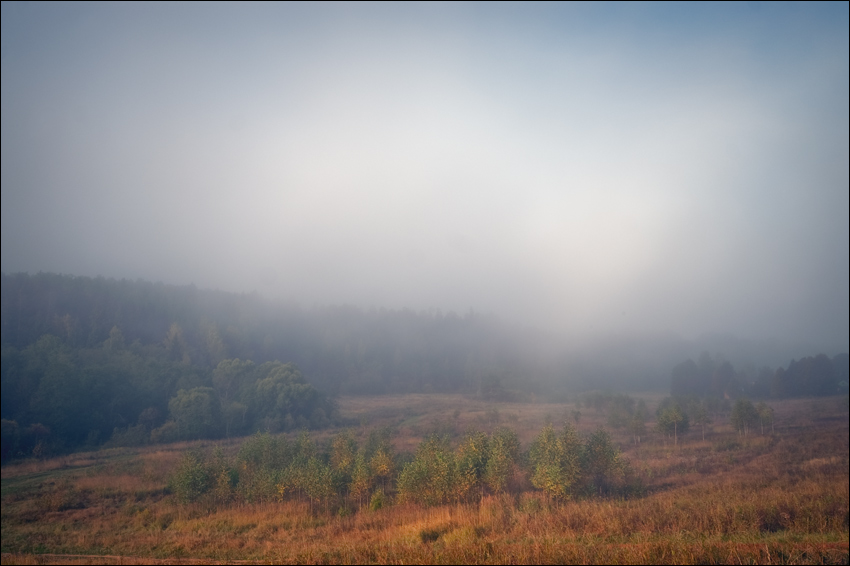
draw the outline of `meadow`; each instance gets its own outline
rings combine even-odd
[[[517,468],[511,489],[498,492],[482,490],[480,497],[432,505],[403,501],[390,483],[380,505],[335,504],[315,505],[304,497],[250,500],[234,495],[225,500],[209,495],[185,501],[175,491],[173,478],[190,450],[234,461],[247,439],[114,449],[13,463],[2,468],[2,564],[78,563],[125,564],[158,562],[181,563],[719,563],[811,564],[848,563],[850,421],[847,396],[770,402],[775,414],[773,427],[740,435],[725,418],[716,417],[703,434],[696,426],[675,441],[651,429],[638,444],[626,429],[608,429],[632,477],[633,489],[596,496],[578,495],[568,499],[555,499],[533,486],[525,468]],[[517,434],[523,452],[546,425],[570,422],[584,438],[608,424],[604,412],[590,407],[540,402],[491,403],[458,395],[419,395],[340,398],[340,412],[354,438],[362,446],[375,430],[391,430],[391,443],[401,462],[432,432],[458,442],[470,428],[488,432],[507,426]],[[338,431],[330,430],[310,434],[317,446],[326,443]],[[661,397],[645,396],[645,402],[652,410]]]

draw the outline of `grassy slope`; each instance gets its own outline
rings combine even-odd
[[[8,466],[2,470],[2,548],[4,564],[41,562],[92,563],[92,558],[33,556],[40,553],[116,556],[98,559],[104,563],[147,562],[147,557],[167,559],[248,560],[283,562],[548,563],[554,562],[639,563],[821,563],[848,562],[848,411],[846,398],[775,402],[776,434],[741,439],[726,424],[715,424],[703,442],[700,433],[692,430],[676,448],[655,437],[636,448],[625,434],[614,436],[648,488],[647,496],[630,500],[586,500],[552,506],[538,493],[486,498],[480,504],[431,508],[398,505],[341,518],[321,510],[311,513],[306,502],[292,501],[259,505],[231,505],[217,510],[201,504],[180,507],[164,487],[185,445],[107,451]],[[456,396],[415,396],[352,398],[341,400],[342,414],[363,425],[357,429],[363,435],[368,427],[389,424],[397,426],[396,448],[410,451],[429,430],[495,426],[494,406]],[[525,444],[539,431],[547,415],[557,422],[573,407],[540,403],[498,405],[498,420],[516,428]],[[602,416],[584,409],[578,428],[587,433],[602,423]],[[239,440],[225,444],[226,451],[236,450]]]

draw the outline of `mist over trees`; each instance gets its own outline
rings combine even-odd
[[[756,370],[752,367],[736,370],[730,362],[704,352],[695,363],[691,358],[673,367],[671,378],[671,395],[676,396],[714,397],[734,399],[744,396],[759,398],[780,398],[835,395],[848,393],[848,353],[842,353],[831,358],[824,354],[805,357],[799,360],[791,360],[786,368],[780,367],[774,370],[766,366]]]
[[[463,393],[498,402],[566,399],[588,389],[663,389],[668,382],[675,397],[758,398],[833,394],[847,391],[847,355],[806,357],[778,369],[734,368],[731,363],[707,354],[674,366],[679,349],[639,341],[610,343],[582,356],[560,356],[546,335],[484,315],[329,307],[306,309],[267,302],[255,294],[242,295],[144,282],[38,273],[2,275],[0,323],[2,330],[2,381],[3,459],[19,454],[38,454],[111,443],[125,445],[317,428],[338,424],[334,395],[427,392]],[[597,396],[587,401],[610,405],[609,424],[615,428],[629,427],[637,443],[646,430],[647,411],[625,396]],[[677,434],[679,421],[674,419],[672,433]]]
[[[242,295],[149,283],[56,275],[2,274],[2,405],[4,456],[36,450],[56,451],[111,442],[129,444],[250,434],[256,430],[273,432],[326,427],[337,421],[332,395],[421,392],[472,392],[497,401],[517,398],[519,376],[539,375],[531,337],[493,317],[405,311],[363,311],[346,306],[307,310],[271,304],[254,295]]]

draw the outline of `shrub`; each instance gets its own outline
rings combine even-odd
[[[372,495],[369,506],[371,511],[376,511],[382,508],[386,505],[386,497],[382,489],[378,488]]]
[[[176,472],[171,478],[169,483],[171,489],[176,495],[180,501],[185,503],[195,501],[212,488],[215,480],[203,454],[196,450],[189,450],[182,458]]]

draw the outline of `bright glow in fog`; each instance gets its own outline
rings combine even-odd
[[[498,5],[32,5],[2,3],[2,270],[152,279],[268,295],[298,302],[488,312],[574,334],[614,332],[728,332],[746,337],[812,341],[844,350],[848,345],[848,33],[847,4],[802,6]]]

